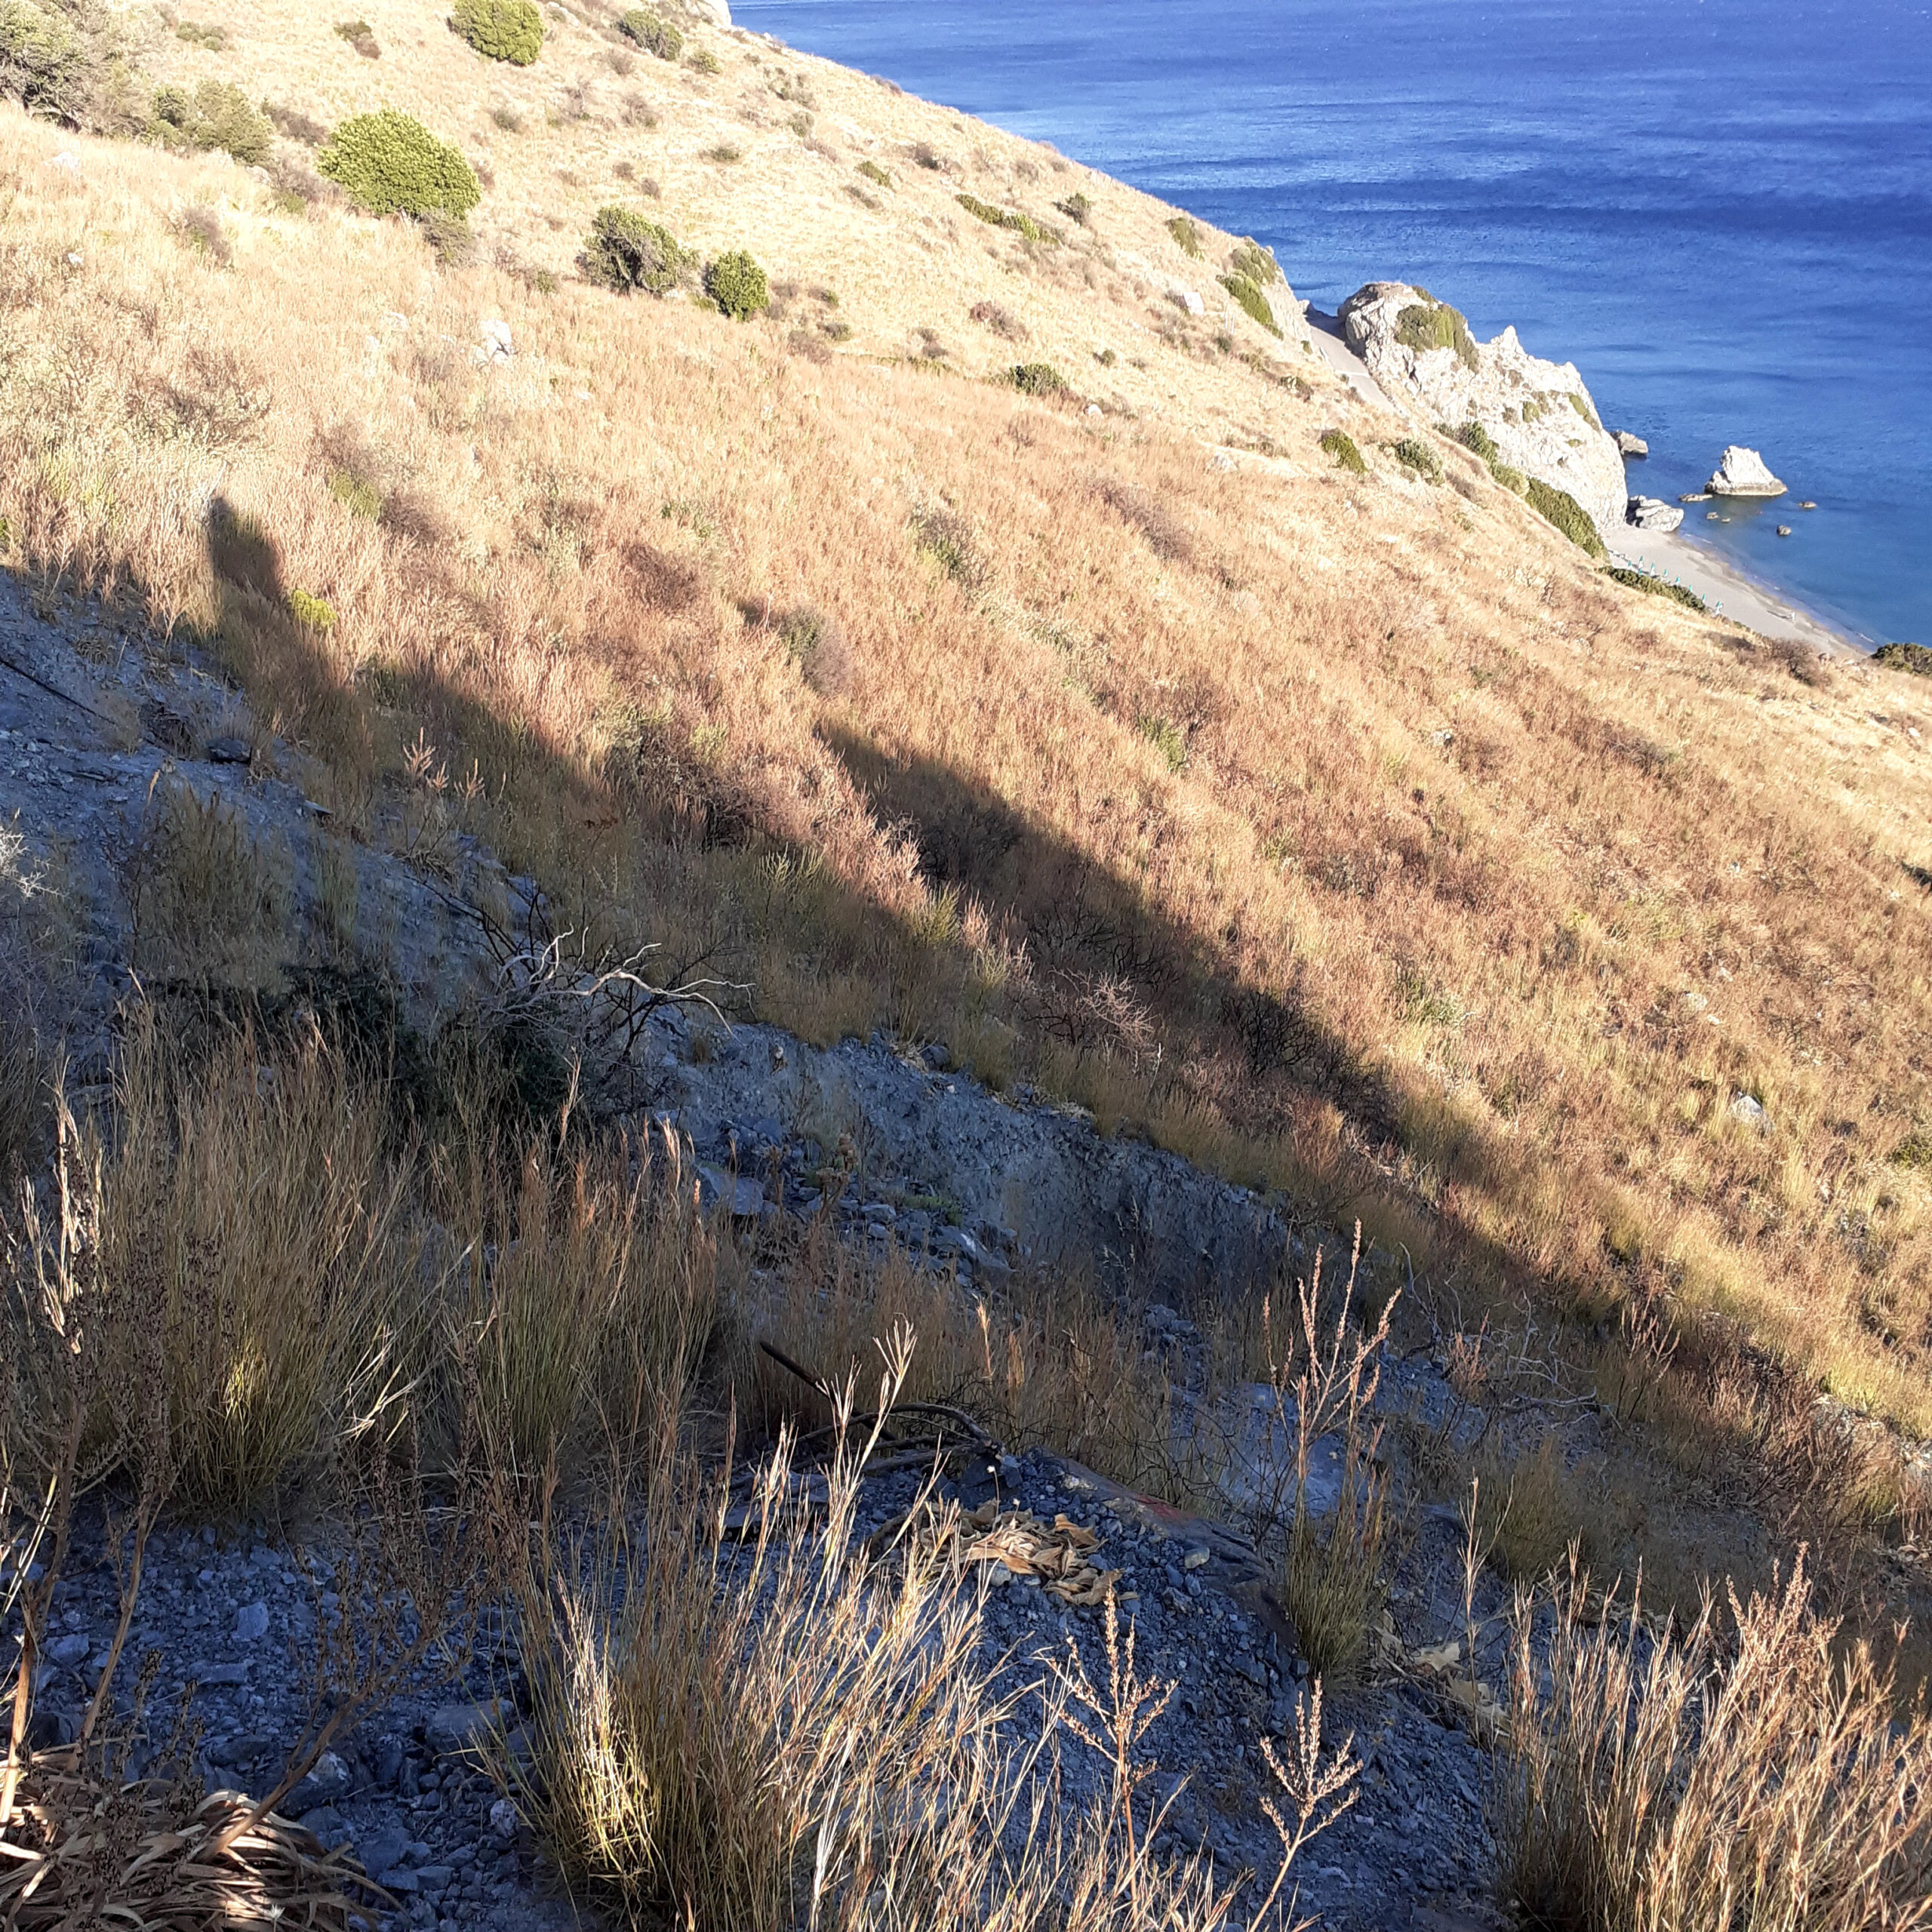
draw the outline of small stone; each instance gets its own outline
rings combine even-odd
[[[280,1807],[284,1815],[300,1820],[310,1813],[346,1795],[353,1780],[346,1763],[334,1752],[325,1752],[305,1778],[291,1791]]]
[[[55,1663],[66,1666],[75,1666],[88,1657],[91,1646],[91,1639],[85,1633],[75,1632],[57,1638],[45,1646],[45,1654]]]
[[[247,1684],[249,1666],[245,1663],[206,1663],[198,1666],[192,1674],[194,1680],[202,1689],[238,1687]]]
[[[206,756],[211,761],[220,764],[247,764],[252,761],[253,748],[248,740],[232,734],[217,737],[209,743],[206,748]]]
[[[425,1742],[439,1755],[448,1755],[466,1748],[493,1729],[500,1712],[494,1700],[488,1705],[472,1702],[454,1703],[441,1706],[432,1712],[424,1727]],[[422,1782],[426,1788],[429,1782],[426,1777]]]
[[[515,1838],[521,1820],[515,1804],[509,1798],[499,1798],[491,1805],[488,1816],[491,1829],[497,1838],[507,1841]]]
[[[1777,527],[1777,535],[1781,538],[1788,538],[1793,534],[1792,527],[1782,525]]]
[[[1741,1124],[1752,1128],[1761,1134],[1768,1134],[1771,1129],[1771,1123],[1767,1110],[1756,1097],[1748,1094],[1740,1092],[1734,1094],[1729,1105],[1730,1116]]]
[[[268,1608],[265,1602],[258,1601],[242,1607],[237,1614],[234,1635],[238,1641],[248,1643],[257,1641],[266,1635],[269,1621]]]
[[[1201,1568],[1208,1562],[1211,1552],[1205,1546],[1195,1546],[1187,1550],[1182,1560],[1182,1567],[1185,1571],[1192,1572]]]

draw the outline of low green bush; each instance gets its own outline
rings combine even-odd
[[[743,321],[769,308],[771,298],[768,278],[763,268],[745,251],[733,251],[718,257],[705,269],[704,291],[723,313],[735,321]]]
[[[1672,600],[1697,613],[1707,615],[1709,607],[1702,598],[1687,587],[1635,569],[1616,567],[1607,568],[1604,574],[1626,587]]]
[[[1409,305],[1401,310],[1397,318],[1396,340],[1419,353],[1436,349],[1449,349],[1473,372],[1480,367],[1475,343],[1462,314],[1448,305],[1436,302],[1426,291],[1417,291],[1426,298],[1423,303]]]
[[[632,211],[610,205],[597,211],[579,263],[587,279],[623,294],[639,290],[660,297],[669,293],[695,264],[696,255],[682,247],[668,229]]]
[[[1169,220],[1166,225],[1169,233],[1184,254],[1192,259],[1201,259],[1204,252],[1199,229],[1193,220],[1186,215],[1177,215]]]
[[[890,188],[894,185],[891,176],[887,170],[869,158],[858,164],[857,171],[860,174],[881,187]]]
[[[100,61],[96,50],[63,17],[57,6],[36,4],[36,0],[0,0],[0,97],[20,102],[30,114],[78,127],[87,118]]]
[[[1875,653],[1875,661],[1887,667],[1924,676],[1932,676],[1932,648],[1910,641],[1887,643]]]
[[[969,193],[961,192],[955,198],[958,204],[976,218],[989,224],[1018,232],[1027,241],[1052,243],[1055,238],[1024,213],[1006,210],[983,201]]]
[[[1444,423],[1436,424],[1438,432],[1474,454],[1487,463],[1494,463],[1499,457],[1498,448],[1481,423],[1472,419],[1455,428]]]
[[[1432,484],[1441,482],[1442,474],[1440,462],[1433,449],[1417,438],[1405,438],[1391,446],[1394,454],[1403,465],[1418,472]]]
[[[1582,395],[1576,392],[1568,392],[1567,398],[1576,412],[1592,430],[1601,429],[1599,422]]]
[[[619,23],[620,31],[638,45],[657,57],[667,61],[677,61],[683,48],[683,35],[675,26],[643,9],[633,9],[624,14]]]
[[[1079,226],[1088,226],[1092,208],[1091,200],[1083,193],[1075,192],[1055,205],[1057,210]]]
[[[419,217],[435,211],[460,218],[478,205],[481,192],[475,172],[458,149],[436,139],[420,121],[392,109],[350,118],[337,126],[315,164],[321,174],[337,183],[358,205],[377,214],[401,213]]]
[[[225,150],[245,165],[257,165],[266,159],[272,149],[275,131],[269,116],[254,108],[238,88],[230,84],[209,81],[202,82],[192,97],[180,88],[165,86],[156,90],[153,100],[154,133],[168,146]]]
[[[379,59],[381,55],[380,46],[369,23],[360,17],[338,22],[334,29],[336,34],[347,42],[358,54],[368,59]]]
[[[1137,721],[1141,735],[1160,752],[1171,773],[1177,774],[1185,768],[1189,761],[1189,750],[1185,734],[1179,726],[1164,716],[1144,716]]]
[[[544,34],[543,19],[533,0],[456,0],[450,22],[454,30],[476,51],[488,58],[520,66],[528,66],[536,62],[543,46]]]
[[[1487,464],[1494,481],[1520,497],[1527,497],[1528,494],[1528,479],[1521,470],[1492,459]]]
[[[1229,263],[1229,273],[1244,277],[1263,290],[1286,278],[1272,251],[1254,240],[1251,237],[1241,241],[1232,252]]]
[[[1065,393],[1069,386],[1054,366],[1041,361],[1014,365],[1010,374],[1014,386],[1023,393],[1032,395],[1044,395]]]
[[[337,613],[325,599],[298,587],[290,591],[288,602],[291,612],[298,623],[318,632],[326,632],[334,629],[337,621]]]
[[[1533,509],[1592,557],[1601,561],[1607,553],[1592,520],[1573,496],[1534,477],[1527,478],[1526,498]]]
[[[1319,447],[1333,457],[1337,466],[1358,474],[1365,473],[1367,466],[1355,443],[1346,432],[1337,428],[1325,432],[1319,440]]]
[[[1247,276],[1240,274],[1231,274],[1220,278],[1220,285],[1249,317],[1278,338],[1284,334],[1260,287]]]

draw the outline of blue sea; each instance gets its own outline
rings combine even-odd
[[[1629,466],[1632,490],[1669,498],[1701,487],[1727,443],[1758,448],[1792,494],[1769,510],[1692,506],[1684,532],[1868,641],[1932,636],[1932,6],[1915,0],[736,0],[737,22],[983,117],[1275,248],[1297,293],[1328,310],[1368,279],[1411,280],[1463,309],[1484,340],[1512,322],[1534,353],[1578,364],[1607,423],[1647,438],[1651,459]]]

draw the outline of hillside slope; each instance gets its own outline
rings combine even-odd
[[[1924,1054],[1932,866],[1922,685],[1882,669],[1830,669],[1613,582],[1444,439],[1433,484],[1381,445],[1398,438],[1305,352],[1287,291],[1272,286],[1281,341],[1238,312],[1214,281],[1235,242],[1203,229],[1192,260],[1158,205],[1027,144],[745,33],[691,27],[715,74],[636,54],[599,8],[548,9],[549,44],[528,70],[479,60],[416,0],[370,0],[374,60],[294,0],[205,0],[192,40],[138,14],[134,56],[155,82],[226,80],[317,125],[383,103],[413,111],[488,170],[472,260],[441,262],[411,226],[361,217],[318,189],[300,139],[281,140],[266,171],[64,131],[8,111],[0,125],[0,503],[13,567],[105,586],[205,637],[310,764],[304,780],[346,836],[409,844],[426,822],[478,835],[543,879],[595,952],[645,945],[744,985],[746,1006],[820,1039],[875,1028],[940,1040],[995,1084],[1028,1080],[1232,1174],[1343,1215],[1483,1292],[1540,1281],[1595,1315],[1654,1294],[1732,1310],[1846,1395],[1930,1429],[1932,1106]],[[749,246],[780,292],[774,315],[738,326],[693,303],[610,296],[571,271],[593,210],[621,199],[704,253]],[[1072,392],[1031,398],[989,377],[1023,360],[1051,362]],[[1057,245],[975,220],[959,194],[1060,229]],[[1340,427],[1361,447],[1364,472],[1339,468],[1318,439]]]

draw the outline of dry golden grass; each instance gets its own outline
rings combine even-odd
[[[1496,1822],[1512,1890],[1534,1924],[1577,1932],[1858,1932],[1880,1926],[1903,1932],[1932,1922],[1932,1729],[1918,1709],[1898,1719],[1891,1676],[1863,1644],[1841,1644],[1837,1627],[1816,1614],[1801,1567],[1767,1595],[1729,1598],[1727,1618],[1709,1601],[1694,1624],[1655,1632],[1636,1615],[1589,1607],[1587,1589],[1573,1582],[1560,1591],[1546,1658],[1532,1598],[1519,1601],[1506,1745],[1511,1764],[1496,1786]]]
[[[1315,439],[1354,410],[1318,376],[1312,405],[1235,357],[1147,342],[1148,383],[1103,417],[873,356],[806,355],[784,321],[732,327],[686,304],[622,301],[568,282],[551,297],[491,266],[438,270],[414,232],[321,208],[297,217],[225,161],[178,162],[9,121],[0,126],[7,193],[0,497],[20,564],[113,584],[214,639],[350,833],[420,853],[425,819],[488,836],[602,942],[733,961],[762,1013],[820,1038],[876,1025],[949,1040],[998,1078],[1035,1077],[1242,1178],[1286,1188],[1485,1283],[1534,1277],[1599,1309],[1641,1283],[1729,1313],[1839,1392],[1924,1429],[1932,1220],[1915,1149],[1927,1129],[1924,716],[1904,678],[1849,666],[1814,688],[1746,638],[1605,584],[1516,502],[1443,452],[1469,494],[1334,471]],[[892,291],[838,280],[857,347],[895,352],[909,288],[1001,299],[1051,356],[1072,321],[1114,313],[1109,289],[1068,279],[1078,248],[1013,257],[1002,231],[947,228],[951,183],[909,166],[884,245],[821,222],[781,170],[831,165],[758,135],[743,173],[684,161],[724,103],[774,100],[771,50],[721,36],[718,78],[638,71],[663,105],[667,208],[694,243],[749,242],[782,279],[884,261]],[[494,89],[549,86],[565,69],[489,70],[426,26],[421,54],[389,8],[381,69],[278,5],[249,9],[229,64],[334,111],[383,89],[458,135],[481,128]],[[573,122],[494,155],[506,240],[555,209],[560,257],[606,185],[546,177],[543,157],[608,133]],[[932,142],[941,114],[834,70],[809,66],[823,121]],[[1076,171],[1075,182],[1152,262],[1159,210]],[[171,217],[191,204],[218,212],[233,260],[184,246]],[[1039,152],[969,126],[952,146],[1047,171]],[[479,319],[509,319],[515,360],[475,359]],[[325,596],[340,620],[325,633],[291,615],[292,591]],[[1187,429],[1270,448],[1219,468]],[[1737,1093],[1762,1098],[1768,1134],[1733,1118]]]

